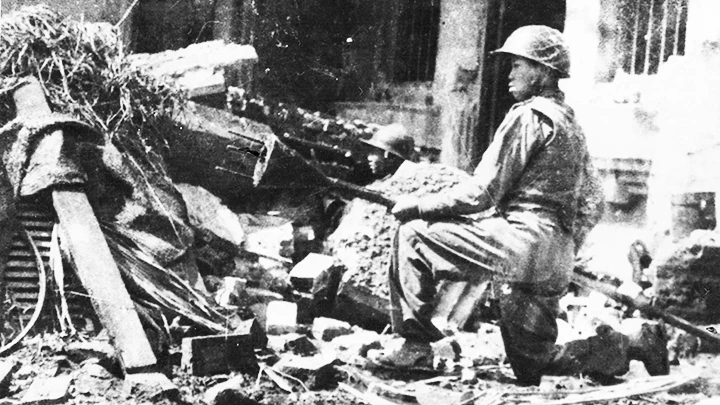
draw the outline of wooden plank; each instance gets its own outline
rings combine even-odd
[[[127,290],[85,193],[77,189],[56,190],[52,191],[53,203],[79,278],[91,297],[93,307],[112,339],[126,372],[142,372],[154,367],[157,361],[143,329],[133,303]],[[18,117],[33,117],[50,115],[51,111],[39,82],[34,77],[26,80],[25,84],[16,89],[13,96]],[[64,133],[59,129],[40,139],[36,147],[36,154],[62,146],[64,141]]]
[[[92,303],[101,321],[108,331],[121,358],[127,372],[139,372],[155,365],[156,359],[142,327],[133,302],[125,287],[118,268],[113,258],[87,198],[83,192],[53,190],[53,202],[79,277],[92,299]]]

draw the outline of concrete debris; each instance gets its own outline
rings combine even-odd
[[[249,298],[250,303],[261,303],[268,304],[274,301],[281,301],[284,297],[280,294],[266,289],[260,288],[249,287],[245,289],[245,291]]]
[[[314,296],[310,293],[304,293],[293,290],[292,295],[292,301],[298,306],[298,315],[297,322],[301,324],[312,324],[313,320],[318,316],[326,315],[323,310],[316,307]]]
[[[436,342],[431,343],[431,347],[433,355],[433,369],[440,370],[448,368],[452,369],[453,364],[459,360],[460,360],[461,348],[457,341],[452,337],[447,337]]]
[[[203,398],[203,402],[208,405],[259,405],[259,402],[249,398],[244,394],[243,386],[246,382],[246,376],[239,374],[232,377],[226,381],[213,386],[204,393]]]
[[[334,257],[315,253],[310,253],[290,271],[290,279],[293,286],[298,292],[311,294],[310,308],[308,310],[312,317],[317,316],[325,316],[329,315],[333,307],[344,268]]]
[[[339,336],[347,335],[352,333],[351,326],[349,323],[330,318],[325,318],[321,317],[314,320],[312,327],[312,334],[316,339],[324,341],[330,341]]]
[[[266,347],[268,342],[268,338],[262,326],[258,320],[254,318],[240,321],[238,325],[233,329],[233,334],[250,335],[253,347],[256,349],[261,349]]]
[[[390,323],[389,307],[390,303],[389,298],[377,295],[368,287],[350,282],[341,281],[332,316],[334,318],[346,321],[352,324],[375,330],[381,330]],[[346,278],[349,273],[345,273],[343,280]]]
[[[251,233],[248,233],[245,246],[247,251],[274,257],[291,258],[294,252],[294,229],[292,221],[286,220],[281,223],[270,227],[262,228]],[[277,266],[277,261],[267,259],[260,256],[259,262],[267,262],[268,267]]]
[[[73,377],[69,375],[62,375],[57,377],[47,378],[39,378],[34,380],[21,400],[21,405],[49,405],[66,403],[69,398],[69,393],[70,387],[73,381]]]
[[[116,385],[115,377],[110,371],[93,359],[91,359],[82,364],[81,368],[75,374],[75,381],[74,386],[75,388],[74,395],[92,395],[98,392],[107,392],[115,383]]]
[[[411,341],[401,337],[394,337],[383,344],[381,349],[373,349],[368,351],[367,356],[369,360],[379,365],[401,369],[433,369],[433,350],[429,343],[417,342]]]
[[[336,353],[341,360],[350,364],[354,364],[358,359],[367,357],[369,349],[382,349],[381,337],[377,332],[364,330],[359,328],[354,328],[353,333],[336,337],[330,341],[329,345]]]
[[[240,305],[242,296],[247,284],[247,280],[237,277],[225,277],[223,280],[223,285],[215,292],[214,299],[217,304],[223,307],[231,307]]]
[[[587,380],[563,376],[542,376],[539,388],[540,392],[552,392],[560,390],[575,391],[581,390],[587,388]]]
[[[463,359],[468,359],[473,367],[478,367],[502,364],[505,359],[505,352],[503,340],[498,326],[490,324],[482,324],[481,328],[476,332],[458,332],[453,337],[457,342],[462,350],[461,354]]]
[[[245,232],[238,216],[222,203],[220,199],[204,188],[183,183],[176,183],[175,186],[181,193],[187,207],[190,224],[194,227],[209,231],[221,238],[237,246],[241,246],[245,241]]]
[[[287,334],[269,337],[269,347],[279,353],[286,352],[288,351],[296,355],[303,356],[311,356],[317,354],[318,350],[317,346],[309,339],[307,335],[296,333]]]
[[[265,322],[266,322],[266,332],[269,334],[281,334],[295,332],[297,329],[297,317],[298,309],[296,304],[294,303],[283,301],[272,301],[267,306]]]
[[[305,382],[308,387],[313,390],[327,388],[337,382],[338,371],[332,366],[336,360],[334,357],[328,357],[321,354],[309,357],[304,357],[292,355],[283,356],[272,368],[276,370],[294,377]]]
[[[720,308],[717,304],[720,300],[720,275],[716,270],[717,264],[720,260],[720,238],[715,231],[696,230],[688,237],[673,244],[666,245],[655,255],[651,267],[655,269],[656,282],[654,286],[656,300],[655,305],[689,321],[703,324],[720,322]]]
[[[78,342],[72,342],[66,345],[64,349],[70,359],[78,363],[91,359],[96,359],[102,361],[115,358],[116,354],[116,350],[108,341],[100,340],[92,340],[94,341]]]
[[[126,375],[123,387],[123,391],[126,396],[134,396],[149,401],[156,401],[165,398],[171,399],[177,397],[178,393],[178,387],[169,380],[164,374],[154,372],[152,373],[144,373],[130,374]]]
[[[302,292],[311,292],[321,277],[336,266],[335,259],[331,256],[314,253],[310,253],[290,271],[291,282],[294,288]]]
[[[14,373],[19,369],[20,365],[17,361],[0,361],[0,397],[6,395],[12,381]]]
[[[181,348],[182,352],[181,368],[191,374],[200,376],[225,373],[238,370],[252,370],[258,363],[255,355],[253,338],[251,334],[233,334],[225,335],[207,336],[183,339]]]

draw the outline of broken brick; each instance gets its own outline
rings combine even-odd
[[[317,355],[309,357],[303,357],[292,355],[285,355],[272,368],[299,379],[308,383],[308,388],[313,389],[319,389],[326,388],[336,382],[337,373],[333,365],[335,359],[326,357],[322,355]]]
[[[313,323],[312,329],[312,333],[315,338],[322,341],[330,341],[336,337],[350,334],[352,333],[350,324],[349,323],[330,318],[316,318]]]
[[[279,334],[295,332],[297,329],[297,305],[293,303],[284,301],[273,301],[268,304],[265,316],[266,328],[266,332],[269,334]]]
[[[230,334],[226,335],[208,336],[182,339],[182,352],[181,367],[191,374],[199,376],[226,373],[230,371],[253,369],[256,365],[257,361],[255,354],[252,334]]]
[[[285,351],[289,351],[296,355],[305,356],[313,355],[317,353],[317,348],[315,345],[306,335],[297,333],[292,333],[275,337],[276,340],[274,344],[276,351],[282,352]]]
[[[19,368],[20,364],[14,361],[0,361],[0,395],[5,395],[7,392],[12,381],[13,373]]]
[[[132,396],[146,400],[155,401],[164,398],[173,398],[177,396],[179,392],[178,387],[174,384],[163,374],[155,372],[156,373],[139,373],[126,375],[124,380],[123,391],[126,396]]]
[[[343,320],[355,325],[374,330],[382,330],[386,325],[390,324],[390,300],[375,294],[367,287],[349,282],[340,285],[332,313],[332,317],[338,319]]]
[[[223,280],[223,285],[215,293],[215,302],[222,307],[236,306],[240,304],[240,299],[247,284],[247,280],[237,277],[225,277]]]
[[[259,405],[258,401],[248,398],[243,391],[243,385],[247,379],[242,375],[236,375],[226,381],[213,386],[205,392],[203,399],[204,403],[210,405]]]
[[[262,326],[258,320],[254,318],[246,320],[243,320],[234,328],[233,333],[235,334],[250,335],[255,349],[261,349],[266,347],[268,342],[268,338]]]
[[[64,349],[68,356],[76,362],[81,362],[92,358],[100,360],[105,360],[114,358],[116,354],[115,348],[107,341],[99,340],[83,342],[72,342],[67,344]]]
[[[293,287],[302,292],[312,292],[328,284],[332,275],[340,270],[341,266],[337,264],[334,257],[315,253],[310,253],[290,271],[290,276]],[[339,277],[336,281],[339,283]],[[337,285],[335,285],[335,290],[337,289]]]
[[[311,294],[311,299],[309,309],[310,317],[321,316],[328,316],[331,312],[333,308],[344,268],[334,257],[315,253],[310,253],[290,271],[290,279],[294,288],[300,292]]]
[[[68,401],[70,386],[73,380],[72,376],[68,375],[55,376],[57,377],[35,379],[28,390],[23,397],[21,403],[23,405],[45,405],[60,404]]]
[[[354,333],[337,337],[330,342],[331,347],[333,347],[339,359],[345,363],[363,366],[366,362],[366,357],[369,350],[382,348],[380,336],[377,332],[364,330],[360,329]]]

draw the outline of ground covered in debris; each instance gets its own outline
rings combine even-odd
[[[714,374],[720,365],[718,358],[713,355],[702,354],[692,359],[684,359],[673,368],[669,377],[649,378],[640,363],[633,363],[629,374],[618,380],[616,385],[600,386],[589,379],[565,377],[545,378],[540,387],[523,388],[515,385],[511,370],[500,362],[465,369],[459,372],[437,374],[424,371],[407,371],[400,373],[386,369],[369,369],[336,361],[332,363],[334,370],[328,377],[331,382],[321,389],[308,390],[308,385],[273,368],[264,368],[252,373],[236,373],[199,377],[182,372],[177,364],[170,364],[167,371],[178,390],[162,394],[157,391],[130,387],[121,377],[118,365],[108,354],[108,342],[102,335],[67,338],[57,334],[43,334],[28,338],[20,349],[3,359],[3,364],[16,363],[12,379],[6,382],[4,404],[18,403],[37,384],[57,384],[60,394],[49,402],[21,402],[30,403],[100,404],[107,403],[135,405],[148,403],[183,404],[358,404],[362,403],[377,404],[402,403],[495,404],[505,403],[562,404],[585,403],[601,404],[693,404],[720,393],[720,386]],[[476,335],[467,335],[466,339],[476,339]],[[494,332],[482,331],[492,337]],[[68,376],[64,380],[57,376]]]
[[[103,29],[68,22],[43,7],[3,21],[4,89],[0,112],[4,122],[13,119],[15,112],[10,98],[23,74],[38,75],[53,110],[84,119],[107,138],[102,158],[90,168],[88,195],[104,196],[94,201],[94,215],[102,224],[103,235],[131,293],[145,334],[157,359],[152,368],[129,370],[117,348],[135,348],[109,339],[110,327],[90,311],[78,311],[77,302],[62,295],[93,297],[96,309],[118,297],[124,283],[120,282],[113,298],[71,287],[70,258],[59,253],[67,235],[53,236],[54,218],[42,232],[50,257],[44,257],[54,281],[40,324],[0,358],[0,404],[258,404],[476,404],[521,403],[546,404],[603,403],[626,404],[689,404],[720,395],[720,379],[714,376],[720,362],[698,339],[669,327],[673,365],[670,376],[649,377],[641,363],[633,362],[629,374],[604,385],[583,377],[545,378],[540,387],[519,387],[505,358],[498,328],[491,318],[430,346],[416,346],[387,333],[387,290],[385,280],[393,234],[398,224],[381,206],[354,200],[343,213],[337,230],[326,239],[327,204],[339,199],[320,193],[272,193],[276,198],[266,201],[244,200],[231,206],[200,186],[171,182],[163,160],[171,157],[172,134],[199,142],[218,135],[203,127],[188,136],[185,123],[172,113],[184,98],[135,71],[123,70],[121,46]],[[562,340],[590,335],[599,322],[621,327],[629,311],[601,296],[591,294],[570,302]],[[370,188],[389,196],[408,192],[419,196],[442,191],[468,175],[442,166],[418,166],[415,170],[372,184]],[[627,266],[627,249],[637,229],[619,221],[608,221],[590,238],[594,258],[618,257]],[[307,146],[308,142],[293,126],[319,132],[353,133],[354,127],[307,113],[272,127],[274,132],[288,132],[300,138],[286,140]],[[362,309],[363,299],[351,295],[338,312],[332,312],[335,296],[354,292],[352,287],[337,293],[349,284],[368,288],[378,305]],[[253,154],[259,131],[249,129],[231,145],[217,141],[223,151],[232,145],[244,160]],[[365,310],[378,312],[375,327],[360,328],[357,322]],[[411,348],[392,358],[390,348]],[[593,272],[607,263],[590,262]],[[627,271],[615,269],[621,280]],[[329,250],[321,256],[323,242]]]

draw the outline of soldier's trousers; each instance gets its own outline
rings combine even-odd
[[[432,222],[416,220],[402,224],[396,236],[394,254],[390,269],[391,317],[394,331],[410,339],[422,341],[437,341],[444,335],[431,321],[436,297],[436,286],[442,279],[482,282],[492,278],[498,294],[501,316],[500,326],[508,359],[518,380],[525,383],[538,384],[541,375],[571,373],[581,371],[583,358],[587,356],[589,347],[585,340],[563,348],[555,344],[558,333],[556,321],[559,314],[559,300],[566,291],[574,262],[574,246],[571,236],[548,219],[529,213],[511,213],[504,217],[496,215],[479,219],[458,218]]]

